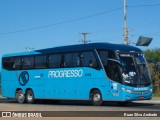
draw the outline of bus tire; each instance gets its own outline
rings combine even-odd
[[[29,89],[28,91],[27,89],[26,98],[26,102],[30,104],[34,103],[35,99],[34,94],[32,90],[33,89]]]
[[[18,103],[23,104],[21,103],[25,103],[25,95],[22,90],[19,90],[16,94],[16,98],[18,102]]]
[[[94,106],[98,106],[102,105],[103,102],[101,92],[98,90],[94,90],[91,94],[91,101]]]

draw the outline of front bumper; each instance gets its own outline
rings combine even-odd
[[[127,90],[123,91],[122,95],[123,93],[123,101],[128,101],[143,100],[151,100],[152,98],[152,89],[150,89],[145,91],[141,91]]]

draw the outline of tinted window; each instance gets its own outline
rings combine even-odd
[[[50,55],[49,58],[49,67],[52,68],[59,68],[60,66],[60,59],[61,55],[59,54],[52,54],[54,55]]]
[[[108,50],[108,58],[116,58],[115,53],[116,52]]]
[[[36,69],[41,68],[47,68],[47,56],[45,55],[43,56],[35,56],[35,68],[38,68]]]
[[[89,52],[82,52],[80,56],[81,66],[83,67],[87,67],[98,68],[98,66],[97,61],[93,52],[91,51],[87,51]]]
[[[107,64],[108,52],[108,51],[101,50],[103,51],[98,51],[99,55],[103,65],[106,66]]]
[[[34,66],[34,57],[32,56],[25,56],[27,57],[23,57],[22,60],[22,69],[32,69]]]
[[[78,53],[66,53],[64,57],[64,67],[77,67],[78,65],[78,60],[79,56],[78,58]]]
[[[108,60],[108,64],[106,68],[105,68],[107,76],[108,76],[108,78],[114,81],[119,82],[121,81],[121,76],[119,68],[119,64],[116,62]]]
[[[20,70],[21,68],[21,57],[14,57],[13,60],[14,64],[13,65],[13,69],[16,70]]]
[[[14,64],[11,58],[7,57],[6,57],[2,59],[2,63],[3,69],[10,70],[13,68],[13,64]]]

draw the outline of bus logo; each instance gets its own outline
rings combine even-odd
[[[78,69],[74,70],[61,70],[49,71],[48,76],[48,78],[53,78],[51,77],[58,78],[62,78],[66,77],[67,78],[78,77],[82,77],[83,75],[83,70],[81,69],[78,70]]]
[[[26,71],[24,71],[20,74],[19,79],[19,84],[23,86],[26,85],[29,80],[29,73]]]

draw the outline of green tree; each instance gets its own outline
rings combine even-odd
[[[156,60],[158,62],[159,66],[159,70],[157,71],[156,72],[155,65],[152,63],[150,63],[150,69],[152,78],[153,88],[153,92],[155,96],[160,96],[160,49],[149,49],[145,51],[144,50],[145,55],[148,60]]]
[[[160,62],[160,48],[158,49],[159,48],[155,49],[149,49],[145,51],[144,52],[147,59],[152,60],[157,60],[155,61]]]

